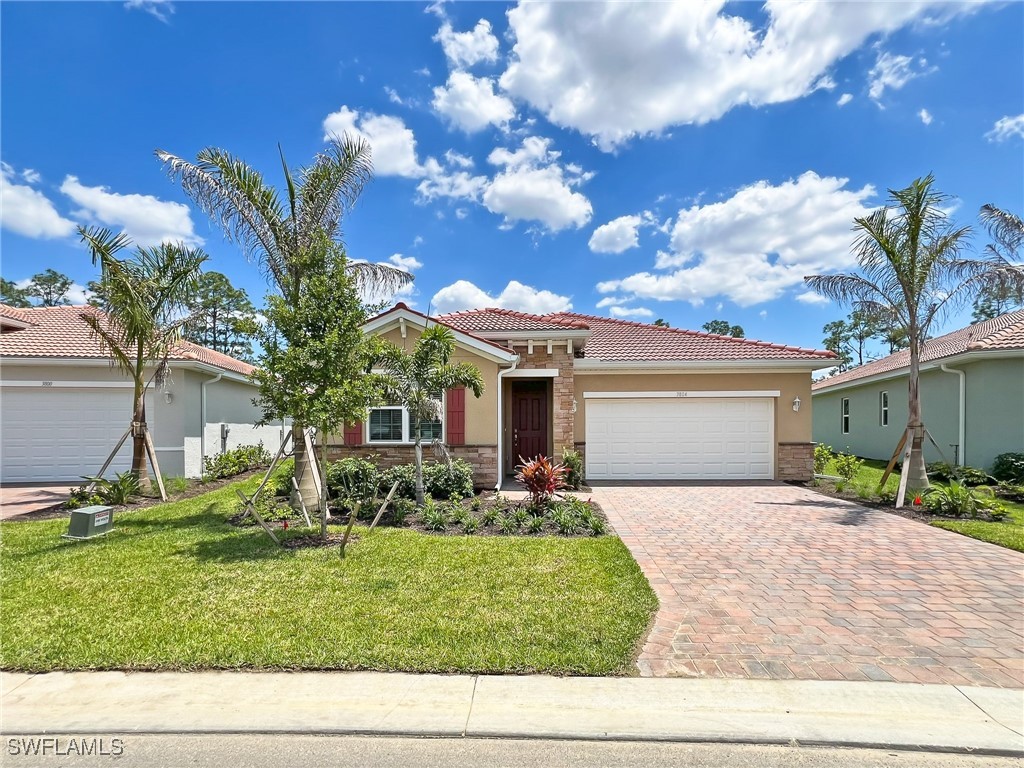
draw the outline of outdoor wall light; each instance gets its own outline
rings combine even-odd
[[[793,401],[792,406],[794,412],[799,412],[801,405],[801,401],[799,397],[795,397]]]
[[[174,396],[172,392],[165,392],[164,397],[165,403],[170,404],[174,401]]]
[[[574,398],[572,402],[571,411],[572,414],[575,414],[577,411],[577,400]]]

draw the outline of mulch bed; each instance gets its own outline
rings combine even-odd
[[[834,486],[826,482],[816,485],[811,483],[797,482],[794,484],[826,496],[846,501],[926,524],[936,521],[952,521],[964,519],[933,514],[923,507],[915,507],[909,494],[904,507],[895,508],[893,504],[880,501],[876,499],[865,499],[860,497],[855,493],[844,491],[837,491]]]

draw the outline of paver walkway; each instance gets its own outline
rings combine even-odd
[[[69,484],[56,484],[48,483],[33,485],[5,485],[0,488],[0,519],[5,519],[32,512],[49,507],[66,500],[72,488]]]
[[[779,483],[730,483],[726,484],[635,485],[619,484],[595,488],[593,494],[649,579],[662,604],[638,661],[641,675],[792,679],[865,680],[1024,687],[1024,558],[1022,554],[896,516]]]

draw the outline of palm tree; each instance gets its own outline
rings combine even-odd
[[[334,136],[326,150],[315,157],[313,163],[292,173],[281,154],[285,183],[285,199],[254,168],[220,148],[202,149],[194,164],[161,149],[155,152],[170,174],[203,211],[221,226],[227,238],[240,246],[246,257],[257,262],[267,273],[273,285],[286,301],[297,305],[310,259],[305,257],[322,236],[341,244],[341,221],[372,176],[371,148],[364,140]],[[350,260],[349,269],[362,296],[391,295],[412,280],[410,273],[385,265]],[[303,495],[315,493],[303,439],[303,424],[292,425],[296,478]]]
[[[180,244],[162,244],[151,248],[136,247],[133,259],[120,259],[116,254],[133,244],[125,234],[115,235],[105,229],[79,227],[80,237],[92,254],[93,264],[101,267],[100,290],[102,313],[86,310],[80,314],[104,350],[132,380],[134,385],[132,421],[141,426],[133,431],[132,472],[143,486],[147,483],[145,434],[146,426],[145,394],[147,369],[155,365],[154,379],[158,385],[165,381],[168,373],[168,359],[189,318],[187,306],[199,283],[201,266],[208,258],[201,250],[188,248]]]
[[[933,189],[934,177],[930,174],[899,190],[889,190],[889,204],[855,220],[853,248],[860,274],[815,275],[804,278],[811,289],[839,303],[850,304],[894,326],[906,328],[910,358],[908,392],[908,430],[912,435],[908,468],[908,487],[915,491],[929,487],[923,457],[924,424],[921,409],[919,383],[921,350],[936,319],[988,287],[1024,287],[1024,268],[1007,260],[1003,254],[993,250],[984,252],[979,259],[962,256],[971,228],[951,225],[943,206],[950,198]]]
[[[455,350],[455,338],[451,330],[444,326],[434,325],[424,330],[410,354],[391,342],[383,341],[378,364],[383,373],[377,374],[377,382],[386,401],[404,406],[408,410],[415,448],[416,490],[417,505],[423,506],[424,492],[422,466],[422,441],[424,424],[440,419],[442,394],[451,388],[468,387],[478,399],[483,394],[484,386],[481,373],[477,367],[469,363],[450,364],[450,359]]]

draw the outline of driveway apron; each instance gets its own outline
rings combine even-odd
[[[780,483],[672,484],[668,485],[604,484],[592,493],[640,565],[660,599],[660,609],[637,662],[642,675],[782,679],[867,680],[1024,688],[1024,555],[911,520]]]

